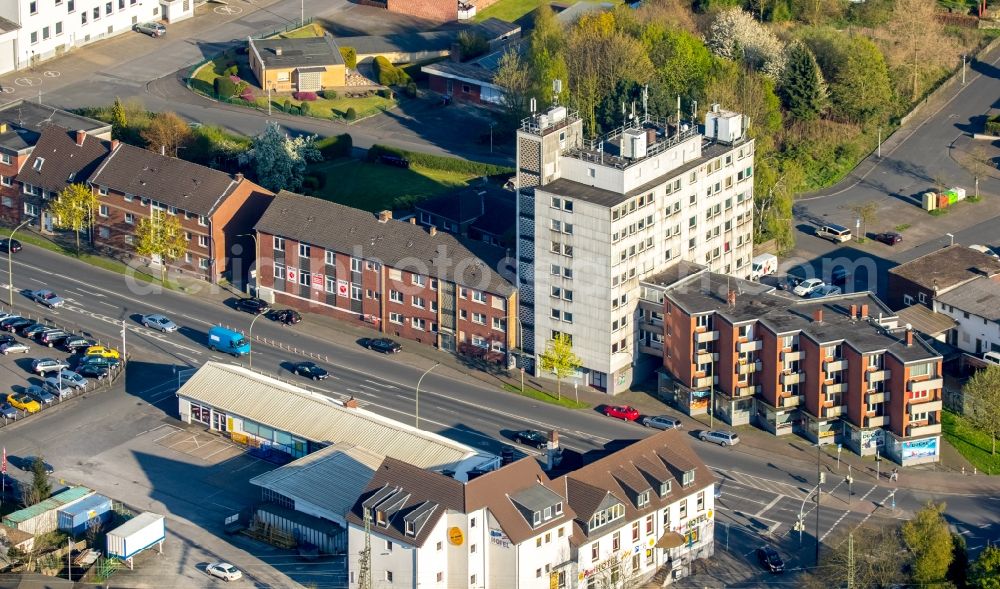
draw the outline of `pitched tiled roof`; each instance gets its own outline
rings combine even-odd
[[[931,290],[936,285],[941,292],[974,279],[979,276],[988,276],[1000,273],[1000,262],[981,252],[959,244],[954,244],[909,261],[889,270],[889,274],[894,274]]]
[[[76,141],[77,131],[67,129],[54,125],[47,125],[42,130],[35,147],[27,161],[18,174],[17,179],[25,184],[36,186],[48,191],[59,192],[69,184],[76,182],[84,184],[110,150],[110,143],[88,134],[84,133],[82,145],[78,145]]]
[[[442,515],[448,510],[465,513],[464,484],[450,477],[430,470],[425,470],[402,461],[387,457],[376,471],[365,491],[357,500],[347,518],[350,523],[364,527],[364,508],[371,509],[371,527],[373,532],[409,545],[422,546]],[[413,522],[415,534],[406,534],[407,521]],[[384,524],[376,521],[379,511],[384,515]]]
[[[226,173],[183,160],[122,143],[104,161],[90,177],[91,183],[117,191],[151,199],[170,206],[200,215],[209,216],[238,183],[233,177]]]
[[[382,263],[390,267],[411,271],[454,282],[470,288],[506,296],[514,290],[511,283],[499,274],[500,262],[505,256],[504,250],[475,242],[462,242],[442,230],[433,235],[423,227],[391,219],[384,223],[371,213],[336,203],[281,190],[276,196],[256,226],[257,230]]]

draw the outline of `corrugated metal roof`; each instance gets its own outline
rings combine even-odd
[[[363,409],[344,407],[340,401],[301,388],[238,366],[216,362],[206,362],[180,389],[177,396],[251,420],[311,441],[330,444],[347,443],[380,455],[392,457],[424,469],[444,469],[461,470],[460,463],[479,454],[474,449],[436,434],[420,430]]]
[[[131,535],[157,521],[164,518],[164,516],[150,512],[143,512],[120,526],[110,531],[109,533],[119,537],[126,537]]]
[[[94,492],[93,490],[82,486],[76,486],[61,492],[39,503],[21,510],[13,512],[4,517],[4,523],[20,523],[31,519],[53,509],[58,509],[66,504],[74,502],[86,497]]]
[[[95,494],[80,501],[59,510],[59,512],[74,516],[81,513],[85,513],[91,510],[106,504],[111,501],[108,497],[99,494]]]
[[[384,457],[359,447],[346,444],[336,444],[315,452],[286,465],[251,479],[250,483],[273,491],[287,497],[307,502],[338,516],[344,517],[367,486]]]

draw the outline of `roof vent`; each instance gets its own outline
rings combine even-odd
[[[283,54],[283,50],[282,47],[278,46],[277,45],[274,49],[275,55],[280,56]]]

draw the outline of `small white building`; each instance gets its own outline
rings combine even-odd
[[[971,354],[981,355],[986,352],[1000,352],[1000,277],[991,277],[981,276],[958,288],[938,295],[933,301],[934,312],[945,315],[955,321],[956,325],[947,335],[947,342]]]

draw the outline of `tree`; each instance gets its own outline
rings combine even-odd
[[[527,101],[532,82],[531,75],[527,66],[522,60],[519,53],[512,49],[508,49],[501,57],[492,82],[502,90],[502,100],[507,120],[502,123],[512,128],[523,118],[526,112]]]
[[[802,42],[796,42],[789,48],[787,62],[784,72],[780,89],[780,94],[786,108],[792,116],[800,120],[805,121],[816,119],[824,113],[828,105],[828,92],[822,73],[811,51]]]
[[[1000,434],[1000,366],[990,364],[987,368],[979,370],[966,382],[963,392],[969,403],[970,409],[968,417],[976,429],[990,436],[992,441],[991,454],[996,455],[997,438]]]
[[[127,128],[127,122],[125,106],[123,104],[120,97],[116,97],[111,112],[112,135],[114,139],[122,139],[125,133],[124,132]]]
[[[946,504],[929,502],[923,508],[916,512],[913,518],[902,525],[903,540],[913,557],[910,569],[912,583],[924,586],[944,583],[953,558],[953,543],[947,522],[943,516]]]
[[[566,334],[559,334],[547,343],[545,351],[539,356],[542,370],[554,373],[557,380],[557,398],[561,399],[561,380],[572,375],[580,365],[582,361],[572,350],[572,341],[570,336]]]
[[[851,38],[846,48],[845,59],[836,72],[831,91],[834,113],[840,117],[849,121],[863,123],[884,118],[892,104],[893,94],[890,76],[883,54],[873,42],[863,37],[858,36]]]
[[[908,564],[908,557],[902,556],[906,554],[898,524],[892,521],[872,522],[843,535],[832,544],[832,548],[825,551],[821,564],[804,581],[803,585],[809,589],[813,587],[823,588],[848,586],[848,575],[851,562],[849,536],[853,536],[853,573],[854,587],[890,587],[905,581],[905,570]]]
[[[661,117],[676,114],[676,100],[679,95],[685,104],[685,112],[690,112],[688,106],[695,100],[702,101],[712,71],[714,58],[699,38],[688,31],[674,28],[667,28],[657,21],[652,21],[647,24],[641,34],[641,40],[655,69],[649,88],[650,110]]]
[[[75,234],[77,256],[80,252],[80,231],[91,226],[93,222],[94,212],[99,205],[99,198],[92,189],[81,183],[70,184],[60,192],[56,200],[52,201],[50,205],[50,211],[54,217],[56,226],[60,228],[72,230]]]
[[[176,216],[167,214],[161,210],[154,210],[151,216],[140,220],[136,230],[135,250],[139,255],[153,259],[159,259],[161,270],[161,282],[166,283],[166,272],[168,264],[184,255],[187,249],[187,240],[185,232]]]
[[[878,206],[876,202],[872,201],[851,205],[850,210],[861,223],[861,235],[858,236],[860,240],[865,238],[867,225],[874,222],[876,218],[878,210]]]
[[[945,39],[942,33],[943,28],[936,16],[937,11],[936,0],[896,0],[890,24],[891,31],[900,61],[905,64],[911,84],[911,100],[915,101],[919,98],[921,88],[920,81],[925,72],[941,63],[941,58],[949,52],[944,50]]]
[[[192,132],[189,124],[173,112],[164,112],[154,116],[147,127],[141,132],[141,136],[146,142],[149,150],[171,156],[176,156],[179,149],[186,146],[192,139]]]
[[[971,589],[1000,589],[1000,546],[993,544],[982,550],[970,569],[968,582],[967,586]]]
[[[532,64],[532,93],[544,106],[554,101],[553,88],[553,80],[560,80],[563,86],[562,91],[564,96],[568,95],[569,76],[564,54],[566,43],[565,34],[561,24],[555,17],[554,12],[546,3],[535,11],[534,28],[532,33],[526,62]]]
[[[32,475],[32,480],[30,485],[27,490],[27,496],[24,501],[26,505],[33,505],[48,498],[52,492],[51,484],[49,478],[43,458],[39,456],[34,458],[30,467]],[[31,502],[28,503],[29,498]]]
[[[265,188],[276,192],[282,189],[293,191],[300,189],[306,168],[308,162],[322,161],[322,157],[314,145],[314,136],[306,136],[290,137],[281,131],[277,123],[269,122],[262,133],[254,138],[251,149],[241,157],[241,162],[252,162],[258,183]]]
[[[462,30],[457,37],[457,43],[460,49],[460,59],[467,60],[485,54],[489,49],[489,43],[486,38],[479,34],[468,30]]]
[[[766,27],[755,20],[751,14],[739,8],[731,8],[719,13],[711,25],[709,38],[707,44],[712,53],[724,58],[749,65],[756,70],[761,71],[774,80],[780,79],[785,67],[785,58],[784,44]]]

